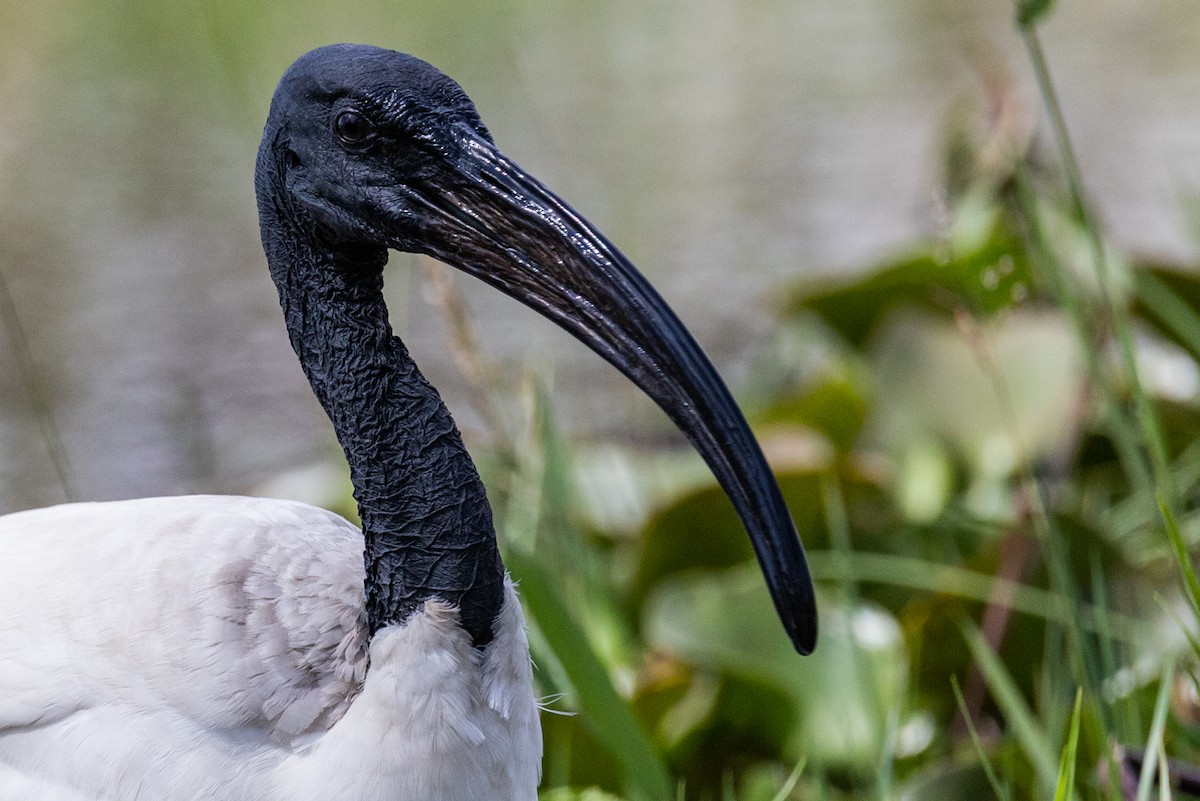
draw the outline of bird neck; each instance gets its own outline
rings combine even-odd
[[[498,552],[491,511],[482,482],[445,404],[417,367],[402,342],[392,332],[382,292],[385,248],[338,249],[321,245],[312,234],[286,222],[271,203],[259,203],[263,242],[291,341],[310,384],[331,421],[347,458],[365,537],[365,588],[367,621],[371,635],[386,625],[403,622],[429,599],[439,599],[458,606],[462,625],[478,648],[488,644],[503,598],[503,566]]]

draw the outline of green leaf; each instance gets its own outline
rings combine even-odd
[[[844,371],[840,374],[832,372],[828,375],[821,376],[819,380],[779,399],[755,418],[756,425],[773,424],[801,424],[821,432],[841,451],[850,450],[865,424],[868,407],[868,399],[864,391],[862,377]]]
[[[786,801],[798,782],[803,772],[805,765],[805,760],[801,759],[796,765],[792,772],[772,801]]]
[[[1035,717],[1012,676],[988,644],[980,630],[971,621],[962,621],[962,634],[995,700],[1017,741],[1032,765],[1045,790],[1051,794],[1057,786],[1057,772],[1052,755],[1054,750],[1047,735]]]
[[[1054,797],[1055,801],[1067,801],[1074,798],[1075,772],[1081,713],[1082,689],[1077,689],[1076,697],[1069,731],[1068,740],[1062,752],[1061,757],[1058,780]]]
[[[1165,770],[1165,755],[1164,738],[1173,672],[1173,664],[1169,662],[1163,668],[1150,729],[1144,754],[1144,759],[1139,776],[1136,801],[1149,801],[1151,789],[1155,778],[1154,774],[1161,764]]]
[[[1030,263],[1025,248],[1007,223],[997,217],[995,207],[991,206],[978,213],[984,216],[980,226],[971,225],[972,233],[960,237],[947,254],[939,243],[933,243],[909,256],[888,263],[863,277],[807,280],[794,289],[788,305],[788,313],[796,314],[803,310],[815,312],[824,323],[856,347],[861,347],[881,322],[899,308],[917,308],[947,317],[953,308],[963,308],[974,314],[984,316],[1018,305],[1032,293],[1033,282]]]
[[[1107,631],[1115,638],[1137,646],[1143,644],[1137,635],[1148,627],[1144,620],[1081,602],[1079,619],[1067,615],[1055,593],[980,572],[924,559],[861,551],[846,553],[810,550],[807,554],[812,575],[819,581],[837,581],[849,578],[857,582],[882,584],[970,599],[983,603],[1001,603],[1011,609],[1030,616],[1058,622],[1063,625],[1079,625],[1091,632]]]
[[[1053,0],[1018,0],[1017,19],[1019,25],[1024,28],[1032,27],[1045,15],[1050,11],[1053,5]]]
[[[1200,358],[1200,312],[1195,305],[1200,294],[1200,284],[1193,275],[1162,269],[1140,269],[1134,273],[1136,298],[1139,311],[1169,338],[1184,348],[1195,358]]]
[[[591,788],[580,790],[565,788],[556,788],[539,793],[539,801],[622,801],[621,799],[596,788]]]
[[[720,570],[677,575],[662,583],[646,602],[643,630],[648,642],[691,663],[778,689],[797,711],[787,756],[805,756],[814,769],[835,768],[867,776],[876,767],[888,733],[887,719],[906,694],[908,658],[897,621],[884,611],[872,605],[841,605],[822,595],[822,643],[813,655],[801,659],[794,651],[780,625],[756,563]]]
[[[976,763],[965,763],[951,759],[933,762],[908,778],[903,789],[898,795],[899,801],[945,801],[949,799],[980,799],[987,798],[989,786],[981,766]]]
[[[753,557],[753,551],[739,517],[724,491],[714,482],[679,499],[654,514],[642,536],[631,592],[635,605],[661,581],[670,575],[698,568],[723,568],[741,564]],[[820,528],[821,491],[818,473],[790,472],[777,474],[779,486],[803,540],[811,544],[814,539],[808,534]]]
[[[916,310],[896,313],[879,325],[869,352],[879,387],[886,387],[887,402],[877,407],[874,424],[880,439],[892,450],[901,453],[912,443],[924,438],[943,443],[966,459],[975,480],[984,484],[1005,478],[1039,458],[1059,451],[1071,431],[1063,424],[1076,413],[1084,377],[1079,345],[1061,314],[1023,309],[965,330],[955,322]]]
[[[965,700],[963,696],[956,676],[951,675],[951,684],[957,707],[967,728],[970,738],[988,782],[997,798],[1001,801],[1010,801],[1012,794],[1009,788],[1001,784],[1000,780],[991,764],[970,714]]]
[[[1176,559],[1181,571],[1185,592],[1196,618],[1200,621],[1200,582],[1174,516],[1160,491],[1157,498],[1159,507]]]
[[[506,555],[507,567],[520,585],[521,596],[529,613],[550,645],[569,679],[589,730],[616,757],[623,767],[630,797],[638,801],[655,801],[671,797],[673,785],[669,775],[646,733],[632,713],[629,705],[616,691],[605,668],[585,638],[580,636],[580,629],[555,589],[555,585],[536,561],[516,548]]]

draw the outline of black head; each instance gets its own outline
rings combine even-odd
[[[338,44],[305,54],[285,74],[274,99],[259,154],[256,183],[265,244],[276,281],[287,280],[290,261],[301,248],[322,248],[334,263],[381,266],[387,248],[426,253],[483,280],[553,320],[611,362],[661,406],[703,456],[735,505],[748,531],[779,614],[797,649],[806,654],[814,647],[817,631],[815,600],[804,554],[779,489],[747,424],[710,362],[667,304],[609,240],[561,199],[497,150],[470,101],[455,82],[420,59],[372,47]]]
[[[472,141],[492,142],[470,99],[452,78],[414,56],[367,45],[339,44],[316,49],[299,58],[283,75],[272,102],[259,159],[259,179],[273,182],[267,194],[290,201],[291,216],[332,245],[382,245],[401,250],[423,251],[414,221],[421,215],[409,198],[461,172],[463,152]]]

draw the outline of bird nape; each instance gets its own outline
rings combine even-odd
[[[550,318],[609,361],[660,405],[707,461],[745,524],[784,628],[801,654],[814,648],[817,629],[813,587],[795,527],[749,427],[705,355],[661,297],[597,229],[498,150],[468,97],[454,81],[418,58],[374,47],[337,44],[306,53],[285,72],[272,102],[254,174],[263,245],[295,352],[346,453],[363,524],[361,532],[337,516],[302,504],[262,499],[199,496],[63,506],[0,517],[0,786],[20,798],[123,799],[132,797],[234,799],[536,799],[541,741],[522,613],[500,559],[486,494],[449,413],[390,328],[381,286],[388,248],[427,254],[481,279]]]

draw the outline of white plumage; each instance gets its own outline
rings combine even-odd
[[[363,609],[362,533],[343,518],[311,506],[279,500],[199,496],[60,506],[0,518],[0,800],[203,799],[226,801],[414,799],[461,801],[489,798],[533,801],[542,745],[521,611],[510,583],[494,639],[484,650],[473,649],[452,608],[433,600],[404,624],[382,629],[368,644]]]

